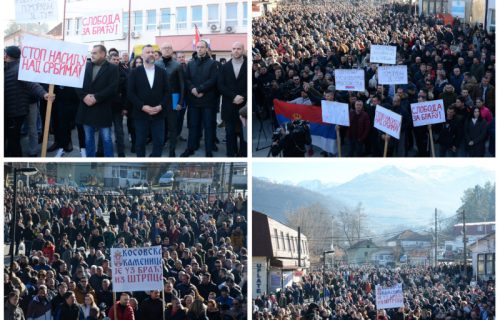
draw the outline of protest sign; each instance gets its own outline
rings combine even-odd
[[[322,121],[326,123],[336,124],[344,126],[349,126],[349,113],[348,104],[331,101],[321,100],[322,112]]]
[[[334,73],[336,90],[355,91],[365,91],[364,70],[360,69],[336,69]]]
[[[81,39],[83,42],[87,42],[122,39],[123,37],[123,29],[122,12],[111,12],[108,11],[85,15],[81,19]]]
[[[84,75],[87,58],[88,49],[87,45],[77,44],[28,35],[23,35],[18,79],[26,81],[43,83],[80,88],[83,86]]]
[[[396,64],[396,46],[374,45],[372,44],[370,47],[370,63]]]
[[[374,127],[384,132],[397,139],[401,138],[400,137],[400,132],[401,128],[402,116],[379,105],[377,105],[375,110]]]
[[[396,66],[380,66],[378,69],[378,84],[388,85],[403,84],[408,84],[408,71],[406,65],[400,65]]]
[[[163,283],[162,250],[161,246],[152,246],[154,247],[131,248],[111,248],[111,261],[113,292],[121,292],[159,290],[163,290]]]
[[[415,127],[420,126],[432,124],[441,123],[446,121],[444,108],[444,104],[442,99],[438,100],[428,101],[417,103],[411,104],[411,108],[413,123]]]
[[[404,299],[403,295],[402,284],[400,283],[392,287],[384,288],[376,284],[376,306],[378,310],[383,309],[404,307]]]
[[[51,21],[55,21],[59,20],[57,4],[58,0],[16,0],[15,7],[15,15],[16,13],[15,22],[18,23],[35,23]]]

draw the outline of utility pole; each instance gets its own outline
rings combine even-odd
[[[463,269],[464,277],[466,274],[466,269],[467,263],[466,258],[467,260],[466,243],[467,245],[466,232],[465,211],[464,209],[462,213],[463,225],[463,248]]]
[[[435,253],[434,262],[434,267],[437,267],[437,262],[438,256],[437,258],[438,252],[438,233],[437,226],[438,228],[437,217],[437,208],[435,208],[435,229],[434,231],[435,235],[434,240],[435,238],[435,250],[434,255]]]
[[[301,265],[301,236],[300,225],[298,228],[298,266],[300,269]]]
[[[232,161],[230,164],[230,168],[228,184],[228,194],[227,198],[229,199],[230,195],[232,191],[232,184],[233,172],[234,168],[233,170],[234,163]]]

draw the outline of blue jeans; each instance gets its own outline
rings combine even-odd
[[[147,138],[150,130],[151,130],[153,149],[151,155],[153,157],[161,157],[164,143],[165,120],[161,118],[154,119],[154,118],[145,119],[141,118],[142,119],[134,119],[134,121],[136,132],[136,151],[137,157],[145,157],[146,145]]]
[[[111,132],[111,127],[106,127],[104,128],[97,128],[101,139],[103,141],[104,153],[104,157],[114,157],[113,149],[113,145]],[[95,135],[95,128],[91,126],[84,125],[85,136],[86,154],[87,157],[95,157],[96,152]]]

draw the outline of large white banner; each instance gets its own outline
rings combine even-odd
[[[376,284],[376,306],[378,310],[383,309],[404,307],[404,299],[403,295],[402,284],[400,283],[392,287],[384,288]]]
[[[438,100],[428,101],[417,103],[411,104],[411,107],[413,123],[415,127],[424,125],[442,123],[446,121],[444,108],[444,104],[442,99]]]
[[[344,126],[350,126],[348,104],[331,101],[321,100],[322,112],[322,121],[326,123],[336,124]]]
[[[335,90],[356,91],[365,91],[364,70],[360,69],[336,69],[334,73],[335,81]]]
[[[88,49],[87,45],[70,43],[58,40],[54,40],[28,35],[24,35],[22,40],[21,55],[18,78],[20,80],[80,88],[83,86],[84,75],[87,58]]]
[[[123,30],[122,11],[106,11],[102,12],[84,15],[81,19],[81,38],[82,42],[89,42],[122,39],[123,37]]]
[[[371,44],[370,49],[370,63],[396,64],[396,46],[376,45]]]
[[[111,248],[111,261],[113,292],[132,291],[163,290],[163,283],[162,250],[161,246],[152,246],[154,247],[130,248]]]
[[[16,13],[15,22],[18,23],[35,23],[51,21],[55,21],[59,20],[57,2],[58,4],[58,0],[15,0],[15,15]]]
[[[374,122],[374,127],[388,134],[397,139],[401,138],[400,137],[400,132],[401,128],[402,116],[398,114],[379,105],[377,105],[376,108]]]
[[[378,83],[385,85],[408,84],[408,71],[406,65],[398,65],[396,66],[380,66],[378,69]]]

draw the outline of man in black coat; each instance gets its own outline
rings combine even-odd
[[[182,112],[184,104],[185,88],[184,71],[180,63],[173,59],[173,48],[171,43],[165,43],[161,45],[162,58],[154,63],[166,70],[168,76],[170,89],[172,97],[172,105],[167,106],[166,114],[167,114],[165,123],[166,127],[165,134],[165,142],[168,135],[169,139],[169,157],[175,157],[175,150],[178,132],[177,123],[178,114]]]
[[[235,42],[232,47],[232,59],[227,63],[222,66],[218,78],[218,88],[222,95],[222,118],[225,122],[227,146],[227,157],[233,157],[239,155],[244,157],[246,149],[244,141],[243,130],[239,116],[239,110],[247,103],[247,60],[243,53],[244,48],[243,43]],[[238,153],[237,139],[240,138],[240,149]]]
[[[19,66],[19,61],[21,53],[20,49],[16,46],[8,46],[4,52],[4,111],[5,123],[4,134],[5,156],[10,157],[22,157],[21,138],[21,127],[29,111],[30,95],[38,96],[45,99],[54,101],[56,95],[50,96],[38,83],[27,82],[18,80]]]
[[[77,123],[82,124],[85,132],[86,157],[95,157],[96,150],[95,139],[95,131],[97,128],[103,142],[104,152],[104,157],[113,157],[113,143],[111,135],[111,128],[113,119],[112,112],[112,99],[117,95],[119,80],[119,71],[118,66],[109,63],[106,59],[106,48],[102,45],[95,45],[92,50],[91,55],[91,62],[87,63],[84,79],[83,88],[77,89],[77,93],[80,99],[80,103],[77,114]]]
[[[212,157],[212,149],[214,145],[213,118],[213,113],[216,112],[216,102],[218,98],[216,93],[217,77],[217,66],[214,60],[208,54],[208,44],[202,40],[196,44],[197,56],[191,61],[188,64],[186,72],[186,83],[188,94],[187,96],[189,108],[188,113],[189,134],[188,141],[188,147],[181,156],[186,157],[192,156],[198,147],[202,126],[203,123],[206,157]]]
[[[150,45],[145,45],[142,51],[143,65],[135,69],[131,70],[128,82],[128,98],[132,105],[136,131],[136,152],[138,157],[145,157],[145,151],[147,138],[150,131],[153,139],[153,149],[151,155],[153,157],[161,157],[164,140],[166,109],[172,106],[168,76],[165,70],[155,64],[154,53],[154,48]]]

